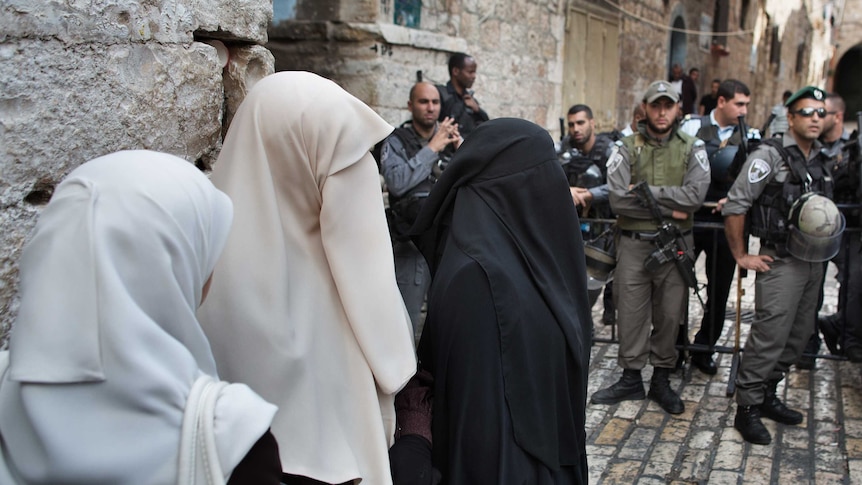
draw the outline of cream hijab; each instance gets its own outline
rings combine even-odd
[[[279,72],[256,83],[234,117],[212,176],[214,184],[229,195],[235,204],[236,218],[209,297],[198,314],[211,343],[222,376],[245,383],[280,408],[272,427],[280,446],[283,470],[333,484],[359,478],[375,485],[391,482],[387,454],[394,430],[393,396],[416,371],[409,319],[395,281],[393,255],[385,219],[377,169],[369,149],[393,129],[367,106],[332,82],[308,72]]]
[[[0,383],[0,434],[5,445],[4,458],[24,483],[165,484],[178,482],[181,427],[193,384],[204,377],[217,375],[212,352],[195,316],[203,287],[226,240],[232,217],[231,202],[192,165],[174,156],[146,151],[125,151],[95,159],[77,168],[61,183],[39,219],[34,236],[24,249],[20,263],[20,311],[10,339],[10,367]],[[213,418],[203,426],[215,432],[215,445],[224,478],[229,474],[269,426],[276,409],[243,385],[219,385]]]

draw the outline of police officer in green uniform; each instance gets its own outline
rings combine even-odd
[[[623,369],[623,375],[617,383],[595,393],[590,400],[595,404],[609,404],[645,398],[641,371],[649,361],[654,367],[648,396],[669,413],[678,414],[684,412],[684,405],[678,394],[670,387],[669,376],[677,361],[676,339],[679,327],[686,313],[688,288],[677,266],[668,261],[651,273],[643,263],[656,249],[655,241],[659,226],[650,213],[629,190],[635,184],[646,180],[666,222],[673,222],[681,229],[686,253],[692,254],[693,242],[691,233],[693,214],[703,203],[710,181],[710,168],[703,142],[678,130],[679,95],[669,82],[657,81],[650,85],[643,99],[646,119],[638,123],[638,132],[617,142],[607,164],[610,205],[617,215],[620,232],[613,291],[616,303],[620,345],[618,362]]]
[[[769,444],[772,438],[761,420],[761,415],[785,424],[800,424],[803,420],[802,413],[788,408],[777,396],[777,386],[789,368],[799,357],[814,328],[815,314],[823,270],[822,262],[835,254],[825,254],[803,260],[793,254],[791,243],[799,233],[788,221],[793,203],[805,193],[815,191],[831,197],[831,177],[829,173],[829,158],[821,152],[821,146],[817,139],[821,132],[826,111],[824,106],[825,92],[810,86],[798,91],[787,100],[789,129],[782,137],[765,141],[749,155],[730,191],[722,212],[725,217],[725,231],[733,256],[740,267],[757,272],[755,286],[755,318],[745,345],[736,381],[737,410],[734,425],[746,441],[757,444]],[[749,254],[744,242],[746,218],[752,235],[760,238],[760,254]]]

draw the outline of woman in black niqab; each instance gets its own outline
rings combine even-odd
[[[433,373],[433,462],[447,484],[524,484],[588,483],[585,443],[585,404],[590,341],[585,265],[578,218],[563,171],[557,160],[550,135],[543,128],[524,120],[503,118],[487,122],[478,127],[455,154],[423,206],[412,231],[435,276],[429,293],[427,318],[419,348],[421,367]]]

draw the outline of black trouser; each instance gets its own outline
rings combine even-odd
[[[710,347],[714,346],[722,334],[726,312],[726,306],[736,267],[736,263],[728,244],[724,231],[720,230],[701,229],[695,228],[693,232],[696,258],[702,250],[706,256],[706,267],[707,282],[705,310],[700,329],[695,336],[694,343],[705,345]]]

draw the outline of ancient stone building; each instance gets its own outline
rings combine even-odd
[[[756,126],[764,121],[771,106],[780,100],[780,92],[810,84],[824,85],[832,52],[832,22],[827,17],[837,0],[530,0],[515,2],[492,0],[453,1],[383,0],[376,1],[318,0],[275,0],[269,46],[276,58],[276,69],[308,69],[336,79],[394,123],[407,119],[406,96],[419,71],[424,79],[440,82],[447,81],[446,60],[451,51],[465,51],[475,56],[480,66],[475,95],[491,116],[515,116],[529,119],[559,134],[558,119],[572,103],[585,102],[591,105],[603,130],[624,124],[649,82],[667,77],[671,64],[700,68],[699,95],[704,94],[713,78],[739,78],[753,89],[753,103],[748,122]]]
[[[834,52],[828,73],[829,78],[827,88],[835,91],[842,95],[847,103],[847,110],[845,114],[845,119],[852,122],[856,121],[857,112],[862,111],[862,8],[862,4],[857,0],[844,0],[828,5],[825,17],[827,22],[834,26],[833,38]]]
[[[150,149],[168,152],[205,166],[217,155],[226,110],[234,109],[249,84],[273,70],[273,56],[264,48],[272,5],[266,0],[241,0],[157,1],[115,0],[100,2],[47,2],[40,0],[0,0],[0,208],[0,343],[16,312],[17,262],[23,243],[33,226],[39,209],[48,201],[55,185],[72,169],[89,159],[122,149]]]
[[[464,51],[476,56],[480,67],[475,96],[492,117],[511,116],[529,119],[560,135],[558,120],[570,104],[583,101],[593,107],[600,130],[624,125],[649,82],[667,77],[671,63],[700,68],[699,95],[713,78],[736,77],[754,90],[749,122],[759,127],[782,91],[808,84],[825,85],[827,78],[862,101],[857,75],[862,57],[860,9],[844,5],[858,0],[194,0],[110,0],[98,2],[47,2],[40,0],[0,0],[0,311],[0,340],[16,314],[17,259],[39,211],[57,182],[82,161],[119,149],[144,148],[170,152],[206,167],[214,160],[230,116],[251,84],[274,69],[306,69],[334,79],[394,124],[407,120],[407,90],[418,78],[443,83],[448,79],[446,63],[451,52]]]

